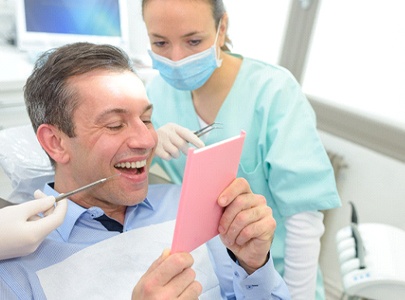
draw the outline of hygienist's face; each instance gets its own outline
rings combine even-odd
[[[158,54],[174,61],[180,60],[186,57],[203,51],[209,48],[214,44],[217,30],[211,7],[207,1],[173,0],[169,1],[165,0],[149,0],[143,10],[143,14],[149,37],[152,51]]]
[[[75,201],[84,206],[100,205],[104,204],[131,205],[144,201],[148,187],[148,172],[157,141],[157,135],[151,123],[152,107],[148,100],[143,83],[136,75],[130,72],[116,72],[104,70],[96,70],[69,79],[68,84],[78,92],[79,103],[73,115],[76,137],[66,139],[66,145],[70,155],[69,166],[73,180],[80,186],[117,173],[121,173],[121,175],[94,188],[83,194],[83,200],[78,193]]]

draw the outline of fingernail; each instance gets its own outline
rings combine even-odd
[[[170,255],[170,251],[172,250],[165,248],[162,253],[161,256],[161,258],[165,258]]]
[[[224,206],[226,203],[226,198],[224,197],[220,197],[218,201],[219,205]]]

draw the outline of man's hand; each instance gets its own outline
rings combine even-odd
[[[54,196],[47,196],[41,192],[37,191],[35,195],[36,200],[33,200],[17,205],[8,206],[0,210],[0,259],[4,259],[27,255],[35,251],[46,236],[63,222],[67,209],[67,201],[62,199],[54,208],[55,200]],[[39,217],[38,213],[43,213],[43,217]]]
[[[266,263],[276,227],[276,222],[272,215],[272,209],[267,205],[266,200],[262,195],[253,194],[247,181],[242,178],[237,178],[222,192],[218,199],[219,205],[225,208],[223,215],[220,221],[219,230],[221,239],[227,248],[234,253],[240,265],[245,269],[248,274],[251,274]]]
[[[182,299],[186,300],[191,299],[198,299],[198,297],[202,291],[202,287],[200,283],[195,280],[196,275],[194,270],[191,267],[194,261],[190,253],[183,253],[169,254],[170,250],[165,250],[162,254],[151,266],[141,278],[133,290],[132,297],[133,300],[164,299]]]

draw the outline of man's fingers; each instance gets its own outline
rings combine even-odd
[[[202,285],[197,281],[193,281],[187,288],[179,297],[179,300],[198,300],[202,292]]]
[[[227,206],[233,201],[240,195],[248,193],[252,193],[249,185],[245,178],[236,178],[220,195],[218,198],[218,204],[223,207]]]
[[[174,277],[172,279],[168,284],[174,289],[172,290],[178,291],[178,295],[174,295],[179,297],[181,295],[192,285],[195,280],[196,276],[196,274],[194,270],[190,268],[185,268],[182,272],[178,274]]]
[[[150,266],[145,274],[145,275],[151,273],[167,258],[170,254],[170,249],[164,249],[164,250],[158,259],[153,262],[151,266]]]
[[[256,238],[258,242],[260,241],[267,242],[272,240],[272,232],[267,229],[271,228],[275,229],[276,225],[275,221],[271,214],[265,211],[272,209],[268,207],[256,207],[250,211],[252,216],[257,215],[254,217],[249,217],[244,220],[240,226],[232,224],[231,225],[226,235],[233,243],[239,246],[243,246],[251,240]]]
[[[168,256],[161,262],[159,270],[156,274],[157,274],[158,282],[162,285],[166,284],[177,274],[181,273],[185,269],[191,267],[194,262],[192,256],[188,253],[176,253]]]
[[[188,253],[182,253],[170,254],[170,250],[166,249],[158,259],[154,261],[145,274],[141,277],[142,284],[150,294],[150,287],[153,286],[157,289],[164,287],[169,287],[170,295],[178,297],[183,291],[187,287],[192,284],[195,278],[195,274],[191,267],[194,262],[192,256]]]
[[[193,261],[192,256],[188,253],[182,253],[170,254],[170,250],[165,250],[159,258],[150,266],[148,270],[141,278],[133,290],[132,299],[181,299],[186,300],[193,299],[197,300],[202,290],[201,284],[195,281],[196,274],[191,268]]]

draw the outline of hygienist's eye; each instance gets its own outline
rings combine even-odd
[[[153,42],[153,45],[160,48],[166,45],[167,43],[164,41],[156,41],[158,42]]]
[[[196,46],[200,44],[201,43],[201,39],[193,39],[192,41],[191,39],[188,43],[192,46]]]

